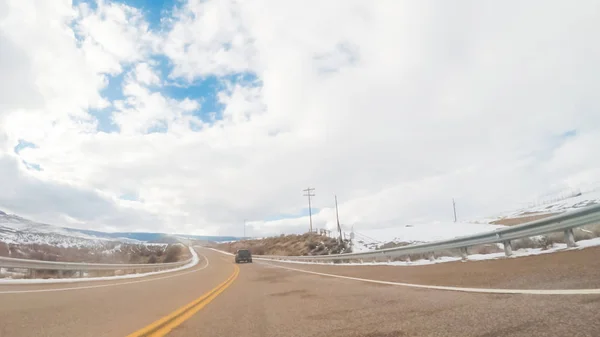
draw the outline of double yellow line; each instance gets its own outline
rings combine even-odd
[[[155,337],[164,336],[167,334],[173,329],[178,326],[191,317],[209,303],[233,283],[239,274],[239,267],[234,264],[234,272],[228,279],[213,289],[190,303],[178,309],[172,313],[131,334],[126,337]]]

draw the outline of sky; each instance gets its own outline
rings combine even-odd
[[[302,190],[314,186],[313,227],[335,229],[334,195],[338,196],[341,224],[361,230],[452,220],[452,197],[461,221],[514,209],[561,191],[597,185],[600,178],[600,79],[600,44],[595,42],[600,28],[600,2],[583,0],[575,4],[563,1],[359,1],[200,0],[138,1],[0,0],[0,209],[51,224],[106,231],[150,231],[207,235],[242,235],[245,219],[249,236],[305,232],[308,228],[308,206]]]

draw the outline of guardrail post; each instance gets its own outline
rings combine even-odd
[[[564,232],[565,240],[566,243],[569,248],[573,247],[577,246],[576,245],[572,228],[568,229],[567,228]]]
[[[58,278],[63,278],[63,274],[64,276],[63,271],[63,270],[58,270]]]
[[[460,248],[460,249],[462,260],[467,260],[468,258],[468,254],[467,247],[462,247],[464,248]]]
[[[507,257],[512,255],[512,244],[510,240],[508,240],[503,242],[505,254]]]

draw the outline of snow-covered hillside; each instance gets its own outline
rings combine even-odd
[[[355,252],[365,251],[380,248],[385,244],[407,244],[442,240],[489,231],[505,227],[500,225],[465,223],[443,222],[435,222],[426,224],[409,224],[399,227],[380,229],[370,229],[354,231],[353,250]]]
[[[116,242],[135,244],[144,244],[148,245],[153,243],[162,244],[171,244],[188,240],[216,241],[215,242],[238,240],[240,238],[229,236],[204,236],[173,234],[138,232],[117,232],[113,233],[90,230],[68,228],[35,222],[16,215],[10,214],[0,211],[0,241],[9,244],[47,244],[53,246],[66,248],[69,247],[93,247],[111,245]]]
[[[525,216],[533,214],[547,214],[560,213],[573,210],[600,203],[600,190],[593,191],[584,193],[560,200],[548,202],[542,202],[537,205],[533,205],[526,208],[521,209],[517,211],[511,212],[505,215],[507,217],[514,217]]]
[[[0,211],[0,241],[9,244],[46,244],[59,247],[92,247],[102,245],[108,242],[116,242],[114,241],[133,243],[141,243],[141,241],[123,238],[106,238],[84,234],[75,230],[36,222],[14,215],[5,213]]]
[[[437,222],[425,224],[409,224],[397,227],[381,229],[362,229],[354,231],[353,251],[358,252],[372,250],[388,246],[437,241],[484,232],[496,230],[505,226],[491,223],[503,219],[521,218],[525,221],[530,221],[526,217],[548,214],[557,214],[600,203],[600,188],[582,193],[564,194],[563,198],[539,202],[515,211],[505,212],[501,215],[484,218],[479,218],[464,222]]]

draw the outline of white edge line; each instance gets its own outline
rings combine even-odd
[[[473,293],[506,294],[546,295],[585,295],[600,294],[600,289],[555,289],[551,290],[525,289],[494,289],[457,287],[443,286],[425,285],[415,284],[396,282],[376,280],[360,278],[324,273],[316,272],[293,268],[281,266],[270,263],[263,263],[263,264],[278,268],[290,270],[304,273],[350,280],[372,283],[417,288],[439,290],[464,292]]]
[[[17,291],[0,291],[0,294],[11,294],[30,293],[53,292],[66,291],[88,289],[108,287],[140,283],[154,281],[176,277],[196,272],[204,269],[209,266],[209,261],[205,255],[199,254],[201,256],[205,259],[206,263],[203,267],[194,270],[167,276],[155,278],[124,282],[107,284],[78,287],[63,288],[51,289],[23,290]]]

